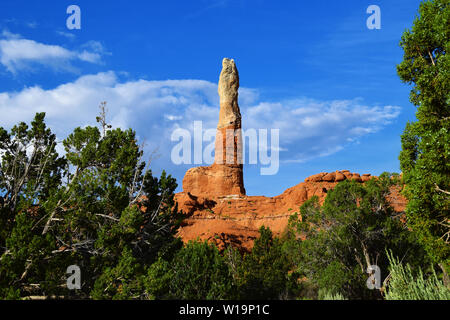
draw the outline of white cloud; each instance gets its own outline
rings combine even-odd
[[[165,114],[164,116],[167,120],[171,121],[180,120],[182,119],[182,116],[171,115]]]
[[[82,45],[83,48],[87,48],[92,51],[98,53],[104,53],[106,52],[104,46],[98,41],[91,40]],[[109,52],[108,54],[110,54]]]
[[[194,121],[203,120],[203,129],[216,128],[219,111],[219,101],[217,93],[217,84],[201,80],[179,80],[151,81],[143,80],[123,81],[117,73],[108,72],[82,76],[75,81],[61,85],[53,89],[45,90],[39,87],[29,87],[17,92],[0,92],[0,126],[9,128],[20,121],[30,122],[36,112],[46,112],[47,123],[61,140],[77,126],[95,125],[95,117],[98,113],[98,106],[101,101],[107,101],[108,119],[113,126],[125,128],[131,127],[136,131],[139,138],[146,141],[148,150],[159,149],[164,168],[171,170],[170,152],[175,143],[169,139],[174,128],[185,128],[192,131]],[[286,162],[302,162],[333,154],[345,148],[348,143],[357,143],[361,137],[378,131],[385,127],[399,115],[400,107],[394,106],[366,106],[361,99],[338,101],[319,101],[306,98],[293,99],[277,102],[269,102],[259,101],[257,90],[241,87],[239,96],[244,130],[250,128],[280,129],[280,160]]]
[[[7,39],[19,39],[21,36],[18,34],[11,33],[9,30],[4,29],[2,32],[2,37],[6,38]]]
[[[33,29],[37,27],[38,25],[38,23],[34,21],[30,22],[28,22],[27,21],[26,26]]]
[[[65,37],[71,40],[75,39],[76,38],[75,34],[67,32],[61,31],[56,31],[57,34],[61,36]]]
[[[243,115],[243,127],[274,128],[280,129],[280,144],[289,151],[281,155],[281,160],[288,162],[303,162],[317,157],[329,155],[342,150],[348,142],[358,142],[359,137],[376,132],[392,122],[399,115],[401,107],[395,106],[366,106],[361,99],[330,101],[320,101],[304,98],[275,102],[261,102],[244,110]]]
[[[36,65],[48,66],[58,71],[74,71],[75,69],[70,63],[77,60],[92,63],[97,63],[101,62],[101,55],[103,51],[103,47],[94,47],[88,45],[94,50],[72,51],[58,45],[51,45],[42,43],[27,39],[22,39],[20,35],[14,34],[4,29],[2,34],[4,38],[0,40],[0,63],[11,73],[16,74],[18,70],[32,70],[32,67]]]
[[[85,50],[78,54],[78,57],[80,60],[92,63],[99,63],[101,60],[101,54],[89,52]]]

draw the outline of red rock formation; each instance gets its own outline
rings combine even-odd
[[[220,76],[218,90],[220,98],[220,107],[215,146],[215,161],[213,165],[206,167],[198,167],[189,169],[186,174],[182,182],[184,192],[189,193],[195,196],[206,196],[213,197],[231,195],[238,196],[245,196],[245,190],[243,180],[242,149],[241,122],[241,116],[238,104],[238,99],[239,77],[234,60],[225,58],[222,63],[223,67]]]
[[[299,212],[299,208],[305,201],[313,196],[318,196],[319,202],[323,204],[328,191],[336,186],[338,182],[348,179],[356,179],[356,181],[363,182],[359,174],[342,171],[338,171],[331,173],[322,173],[306,178],[304,182],[288,189],[280,195],[274,197],[254,196],[244,196],[240,197],[226,196],[215,197],[205,196],[194,196],[185,192],[177,193],[176,197],[179,207],[187,216],[183,225],[180,229],[179,234],[184,241],[199,239],[211,241],[217,244],[219,249],[223,249],[227,243],[248,251],[253,245],[253,241],[258,235],[258,229],[263,225],[270,228],[276,235],[280,235],[286,227],[290,216],[295,212]],[[398,187],[393,187],[388,199],[396,212],[403,212],[406,206],[406,199],[401,195]],[[363,175],[365,181],[373,177],[368,174]]]
[[[224,59],[219,82],[220,108],[216,139],[215,162],[212,166],[191,168],[187,172],[183,180],[183,192],[177,193],[175,199],[179,207],[187,216],[183,225],[180,229],[179,234],[185,242],[197,239],[206,240],[216,243],[221,250],[227,244],[231,244],[243,250],[250,250],[253,245],[253,241],[259,234],[258,229],[263,225],[270,228],[277,235],[281,234],[287,225],[289,218],[305,201],[313,196],[318,196],[320,203],[324,201],[328,191],[336,186],[338,182],[348,179],[363,183],[373,178],[369,173],[361,175],[345,170],[328,173],[324,172],[306,178],[304,182],[288,189],[280,195],[274,197],[254,196],[245,196],[243,177],[240,134],[241,130],[241,117],[237,101],[237,92],[239,85],[239,79],[234,60]],[[398,213],[405,210],[406,201],[400,194],[398,188],[393,188],[388,199]],[[227,128],[236,133],[232,139],[226,139],[226,132]]]

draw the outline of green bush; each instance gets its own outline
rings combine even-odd
[[[240,270],[238,285],[239,289],[239,295],[241,299],[284,299],[292,297],[295,293],[298,287],[297,280],[297,274],[290,272],[295,268],[288,255],[283,251],[283,242],[278,238],[274,237],[270,229],[263,226],[260,229],[260,236],[256,239],[251,253],[245,255]]]
[[[145,281],[147,286],[146,290],[150,295],[157,299],[178,299],[211,300],[230,299],[234,297],[234,288],[232,276],[227,264],[215,245],[204,242],[195,242],[191,241],[184,247],[175,254],[173,259],[170,263],[160,259],[150,267]]]
[[[450,289],[445,286],[442,281],[439,280],[433,268],[432,273],[429,277],[425,278],[423,273],[420,269],[415,275],[409,265],[403,266],[399,260],[392,255],[392,253],[388,253],[388,257],[390,262],[390,270],[391,276],[386,289],[386,300],[450,300]]]

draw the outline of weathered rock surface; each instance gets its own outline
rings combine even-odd
[[[220,97],[220,105],[218,129],[232,125],[237,128],[241,128],[241,116],[238,104],[238,99],[239,77],[235,63],[233,59],[224,58],[222,62],[222,69],[219,80],[218,89],[218,93]]]
[[[222,63],[222,69],[219,80],[218,91],[220,98],[219,120],[217,130],[215,145],[215,161],[213,165],[206,167],[196,167],[188,170],[182,182],[184,192],[197,196],[208,196],[212,197],[232,195],[237,196],[245,196],[245,190],[243,180],[242,149],[241,122],[241,116],[238,104],[238,98],[239,78],[236,66],[234,60],[225,58]]]
[[[230,244],[246,251],[251,249],[254,240],[258,235],[258,229],[263,225],[270,228],[276,235],[280,235],[286,228],[289,218],[294,212],[299,212],[299,208],[305,201],[313,196],[318,196],[320,203],[323,203],[328,191],[336,186],[338,182],[347,179],[353,179],[361,183],[374,177],[368,174],[362,175],[362,179],[359,174],[346,171],[338,171],[331,173],[322,173],[306,178],[304,182],[288,189],[280,195],[274,197],[254,196],[244,196],[240,197],[226,196],[215,197],[205,196],[194,196],[185,192],[175,194],[180,209],[188,216],[179,232],[184,241],[199,239],[211,241],[217,244],[220,249]],[[406,206],[406,199],[400,194],[400,190],[394,186],[388,198],[389,202],[397,212],[403,212]]]
[[[305,179],[305,182],[338,182],[346,180],[354,180],[358,182],[365,182],[371,179],[372,178],[371,174],[364,174],[361,176],[357,173],[350,173],[350,171],[346,170],[341,170],[343,171],[339,171],[328,173],[323,172],[309,177]]]
[[[280,195],[274,197],[254,196],[246,196],[243,179],[241,128],[241,116],[238,104],[239,77],[234,61],[229,59],[223,59],[218,89],[220,100],[219,122],[217,128],[215,151],[215,161],[213,165],[206,167],[196,167],[188,170],[183,180],[183,192],[176,194],[175,199],[180,210],[187,215],[183,225],[178,232],[184,242],[197,239],[210,241],[218,245],[219,249],[224,249],[226,245],[230,244],[246,252],[252,248],[254,239],[259,235],[258,229],[263,225],[270,228],[277,236],[285,230],[290,216],[295,212],[299,212],[299,208],[305,201],[313,196],[318,196],[320,203],[324,201],[328,191],[336,186],[340,181],[353,180],[363,183],[373,178],[370,174],[364,174],[352,173],[347,170],[320,173],[309,177],[297,185],[288,189]],[[405,211],[406,201],[400,194],[398,188],[392,188],[388,200],[397,212]]]
[[[187,171],[182,183],[184,191],[196,196],[205,196],[214,197],[228,195],[241,196],[245,195],[245,191],[243,183],[243,177],[242,168],[238,168],[231,166],[214,164],[208,167],[198,167],[192,168]]]

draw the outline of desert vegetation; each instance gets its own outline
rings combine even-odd
[[[417,299],[450,299],[449,261],[450,217],[450,59],[447,53],[450,48],[450,0],[423,1],[411,29],[404,32],[400,42],[405,57],[397,67],[400,80],[412,86],[410,100],[417,108],[417,121],[407,124],[401,137],[402,149],[399,157],[402,174],[386,173],[362,183],[345,179],[328,192],[322,205],[316,197],[311,197],[298,208],[289,208],[290,220],[283,233],[276,235],[268,227],[262,226],[250,252],[232,245],[219,249],[214,243],[198,240],[184,243],[177,234],[185,216],[174,199],[177,181],[165,172],[155,177],[133,130],[114,128],[106,122],[105,103],[101,107],[96,126],[78,127],[61,142],[45,124],[45,113],[37,113],[32,123],[20,122],[9,131],[0,127],[0,299],[310,299],[384,299],[388,300]],[[392,187],[398,188],[409,202],[404,212],[394,210],[387,198]],[[75,264],[82,269],[81,288],[74,290],[67,289],[67,268]],[[378,287],[369,288],[367,268],[375,264],[381,271]],[[63,146],[64,152],[57,152],[57,144]]]

